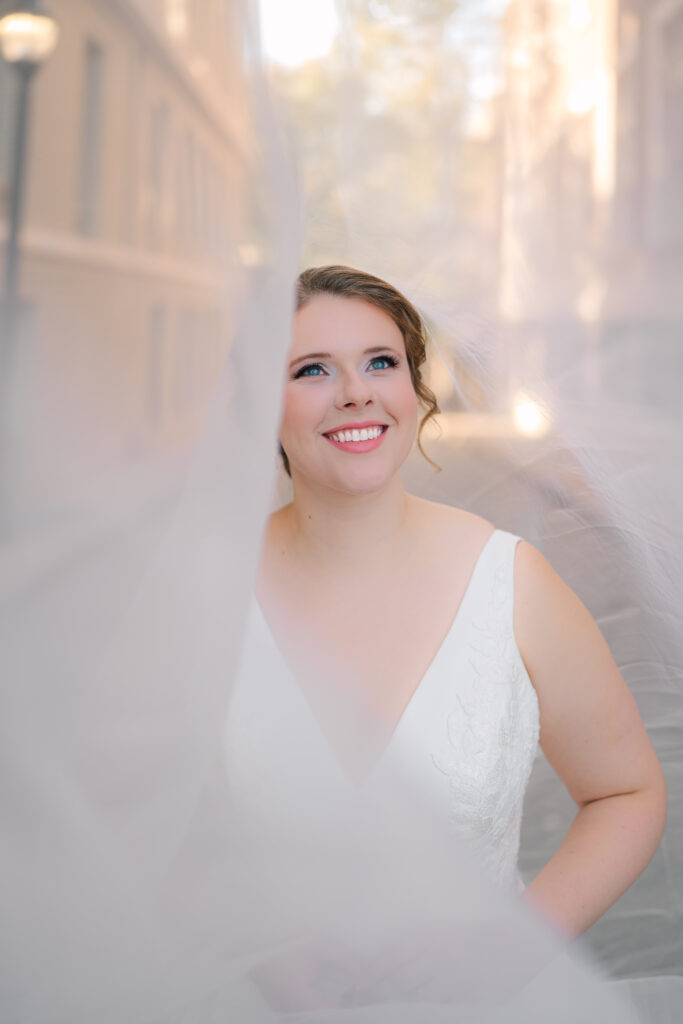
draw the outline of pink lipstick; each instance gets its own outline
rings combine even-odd
[[[341,450],[353,453],[363,453],[374,450],[380,446],[388,429],[387,425],[374,422],[367,422],[363,423],[349,423],[333,431],[328,432],[323,435],[333,446]]]

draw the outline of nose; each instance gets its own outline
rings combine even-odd
[[[336,399],[336,403],[339,408],[363,407],[371,403],[373,399],[372,380],[356,372],[348,372],[340,375]]]

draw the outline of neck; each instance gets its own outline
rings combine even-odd
[[[410,497],[405,491],[400,476],[397,472],[394,477],[380,490],[369,494],[355,495],[324,488],[312,488],[304,481],[294,479],[294,499],[287,509],[288,531],[301,556],[315,558],[317,564],[326,563],[351,568],[360,561],[366,568],[369,563],[381,561],[390,552],[395,552],[396,541],[406,529]]]

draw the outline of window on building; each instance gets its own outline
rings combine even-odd
[[[662,215],[669,237],[665,240],[680,242],[683,238],[683,122],[682,118],[683,102],[683,3],[667,21],[662,34],[662,107],[661,111],[662,127],[662,180],[663,192]]]
[[[683,99],[683,1],[652,8],[652,40],[651,57],[648,68],[647,95],[653,98],[653,115],[649,120],[650,142],[646,150],[648,171],[647,178],[647,223],[648,239],[657,246],[667,248],[680,245],[683,240],[683,130],[681,118]]]
[[[177,323],[177,331],[175,344],[174,365],[173,409],[176,414],[181,415],[188,411],[191,407],[195,397],[194,373],[195,369],[196,327],[197,327],[195,311],[191,309],[185,309],[179,312]]]
[[[180,257],[186,259],[190,258],[196,253],[199,231],[198,185],[197,147],[194,135],[190,129],[185,129],[177,138],[175,186],[177,241]]]
[[[163,418],[165,365],[166,331],[166,310],[160,306],[155,306],[150,310],[148,319],[146,381],[147,385],[147,411],[149,422],[154,425],[160,424]]]
[[[189,241],[192,251],[196,249],[198,234],[198,189],[197,160],[195,139],[192,132],[188,130],[185,136],[186,182],[186,200],[188,212]]]
[[[147,184],[148,194],[148,239],[150,246],[156,248],[163,244],[167,227],[167,188],[166,173],[168,162],[168,126],[169,116],[167,104],[160,102],[151,109],[150,126],[148,137],[148,180]]]
[[[197,199],[198,207],[199,233],[202,255],[206,256],[210,250],[210,242],[211,228],[209,204],[209,178],[210,174],[209,165],[209,158],[204,148],[200,147],[198,153],[198,163],[197,184],[198,194]]]
[[[174,196],[173,217],[173,227],[174,247],[176,255],[182,254],[186,240],[187,229],[186,228],[187,212],[184,205],[185,181],[185,174],[182,143],[180,134],[175,132],[173,143],[173,163],[174,171],[173,192]]]
[[[77,229],[84,235],[95,235],[100,227],[102,143],[103,135],[104,95],[104,54],[102,48],[92,40],[87,40],[85,48],[82,110],[80,172],[78,182],[77,211]]]

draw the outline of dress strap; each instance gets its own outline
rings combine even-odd
[[[522,538],[507,531],[497,529],[491,537],[486,550],[485,568],[480,577],[477,610],[487,621],[489,628],[495,628],[503,638],[514,641],[513,623],[514,609],[514,563],[517,544]]]

